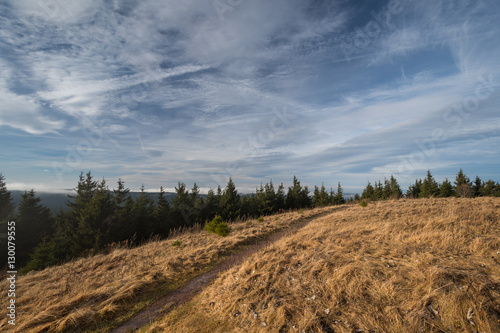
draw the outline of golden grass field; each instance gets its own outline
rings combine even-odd
[[[135,248],[119,248],[111,249],[109,254],[100,254],[87,258],[76,259],[68,263],[18,277],[16,284],[16,327],[9,325],[6,316],[0,317],[0,332],[34,332],[97,331],[104,332],[125,321],[164,293],[177,289],[189,280],[214,266],[223,256],[263,236],[295,224],[319,213],[331,210],[331,207],[318,210],[305,210],[299,213],[291,212],[266,217],[262,223],[255,220],[231,224],[231,234],[224,238],[207,232],[199,227],[173,236],[164,241],[153,241],[143,246]],[[5,296],[9,288],[6,279],[2,278],[0,289]],[[0,303],[1,309],[6,309],[9,299],[1,296]]]
[[[358,205],[314,220],[296,233],[282,239],[222,274],[198,296],[140,331],[148,332],[380,332],[500,332],[500,198],[456,199],[458,198],[373,202],[364,208]]]

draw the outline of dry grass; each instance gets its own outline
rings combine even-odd
[[[143,330],[158,332],[488,332],[500,332],[500,198],[453,199],[403,200],[371,203],[365,208],[358,206],[315,220],[295,234],[281,240],[218,277],[213,284],[192,300]]]
[[[8,326],[6,317],[0,319],[0,331],[27,332],[48,331],[52,332],[100,330],[105,332],[111,318],[115,318],[115,324],[125,320],[163,293],[178,288],[189,279],[214,265],[221,256],[265,235],[287,227],[319,212],[311,209],[301,214],[290,212],[265,218],[263,222],[251,221],[231,224],[231,234],[224,238],[208,233],[200,228],[172,236],[168,240],[152,242],[137,248],[119,248],[106,255],[100,254],[93,257],[78,259],[66,264],[27,274],[18,278],[16,285],[16,327]],[[6,278],[1,280],[0,285],[2,292],[8,290]],[[0,306],[5,310],[8,299],[2,296]],[[320,211],[328,211],[328,207]]]

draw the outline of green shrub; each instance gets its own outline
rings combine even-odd
[[[182,243],[181,241],[177,240],[173,242],[172,245],[174,247],[180,246]]]
[[[275,220],[278,220],[280,218],[276,217],[275,216]]]
[[[258,222],[263,222],[264,221],[264,217],[262,216],[261,215],[258,219]]]
[[[299,209],[297,213],[299,214],[303,214],[304,212],[304,210],[303,209]]]
[[[252,221],[247,221],[246,224],[247,226],[251,226],[252,225]]]
[[[360,206],[365,207],[367,207],[368,203],[364,200],[363,199],[360,203]]]
[[[217,235],[225,237],[225,236],[229,235],[230,231],[227,222],[224,222],[221,217],[217,215],[217,216],[214,217],[212,221],[208,222],[205,226],[205,228],[208,232],[212,232],[217,234]]]

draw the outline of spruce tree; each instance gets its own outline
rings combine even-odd
[[[447,177],[440,186],[439,189],[439,197],[449,197],[453,196],[453,187],[450,181],[449,181]]]
[[[159,194],[154,209],[153,216],[153,220],[152,233],[165,237],[168,236],[169,231],[174,225],[170,225],[170,221],[171,215],[170,217],[171,209],[170,204],[165,196],[165,191],[161,185]]]
[[[260,216],[264,214],[265,208],[265,191],[264,187],[261,182],[260,187],[256,188],[256,193],[254,199],[253,197],[256,210],[255,214]]]
[[[471,196],[471,183],[470,179],[466,176],[462,170],[463,169],[460,169],[456,177],[454,184],[454,189],[456,196],[462,197],[466,197]]]
[[[324,185],[325,184],[322,184],[319,195],[319,202],[320,206],[326,206],[330,204],[330,198],[328,193]]]
[[[312,203],[311,199],[309,195],[309,191],[308,186],[304,186],[299,193],[297,200],[298,202],[298,208],[307,208],[311,207]]]
[[[385,178],[384,181],[383,195],[383,199],[389,199],[391,196],[391,186],[389,180]]]
[[[276,211],[278,211],[284,209],[285,209],[285,200],[286,200],[284,187],[283,183],[281,183],[276,193]]]
[[[374,200],[374,201],[383,199],[383,186],[380,180],[377,182],[375,182],[375,185],[372,197],[371,199]]]
[[[53,232],[53,218],[50,210],[41,204],[41,199],[35,195],[34,189],[22,195],[22,199],[19,205],[17,213],[15,217],[16,225],[16,243],[17,253],[16,262],[21,265],[27,264],[29,256],[37,245],[46,237],[50,236]]]
[[[392,174],[389,182],[390,188],[390,198],[394,199],[398,199],[402,197],[403,194],[401,189],[396,179]]]
[[[416,179],[415,184],[409,186],[409,187],[406,193],[406,197],[411,198],[418,198],[420,195],[422,184],[422,180],[417,180]]]
[[[206,222],[212,220],[217,214],[219,210],[219,200],[213,189],[209,189],[209,190],[205,199],[204,204],[202,211],[202,222]]]
[[[323,183],[320,190],[316,185],[313,192],[312,202],[312,206],[315,207],[323,207],[329,205],[332,201],[324,185]]]
[[[364,199],[372,199],[374,194],[374,188],[369,181],[367,185],[363,190],[361,198]]]
[[[438,185],[431,173],[428,169],[426,178],[423,180],[421,188],[421,192],[419,193],[419,197],[421,198],[425,198],[437,196],[439,194],[439,190]]]
[[[78,251],[75,255],[81,255],[84,251],[89,250],[99,251],[102,246],[110,242],[110,236],[109,232],[111,227],[110,223],[112,218],[113,206],[111,195],[104,179],[102,179],[98,184],[96,189],[93,192],[93,196],[82,211],[78,217],[76,217],[77,225],[76,233],[78,240],[76,251]]]
[[[117,188],[113,189],[112,202],[112,215],[109,220],[109,242],[118,242],[131,237],[133,233],[128,226],[132,225],[131,216],[131,206],[130,189],[125,187],[125,183],[119,178]]]
[[[273,213],[276,209],[276,195],[274,187],[272,180],[270,180],[270,182],[265,184],[264,191],[264,208],[265,206],[263,213],[265,215],[269,215]]]
[[[131,212],[133,230],[137,236],[137,240],[142,242],[152,235],[153,231],[154,219],[154,201],[151,197],[145,190],[144,184],[141,187],[140,194],[134,201]]]
[[[84,240],[80,237],[83,227],[80,227],[80,222],[89,208],[89,204],[94,196],[98,188],[98,182],[95,181],[90,171],[84,176],[83,172],[80,174],[78,183],[75,189],[76,195],[68,195],[69,200],[66,203],[69,209],[67,213],[57,216],[55,226],[56,231],[54,239],[58,238],[52,246],[55,253],[54,255],[57,260],[65,260],[69,258],[80,256],[85,248]]]
[[[318,186],[315,185],[314,188],[312,200],[312,203],[314,207],[320,207],[320,191],[318,187]]]
[[[2,173],[0,173],[0,223],[3,222],[7,222],[7,220],[10,216],[12,213],[14,209],[14,205],[12,203],[12,199],[10,191],[7,189],[5,179]]]
[[[490,179],[482,184],[482,187],[480,191],[480,196],[495,196],[496,188],[497,187],[495,182],[494,181]]]
[[[237,192],[235,185],[230,177],[226,187],[221,197],[220,208],[221,206],[221,217],[226,221],[234,221],[240,216],[241,212],[240,201],[240,197]]]
[[[202,212],[204,205],[204,200],[202,196],[200,195],[200,191],[198,186],[195,182],[192,188],[190,193],[191,199],[191,208],[192,206],[191,215],[191,219],[196,223],[203,223]]]
[[[182,182],[178,182],[177,188],[175,186],[176,196],[172,200],[172,209],[174,217],[176,221],[177,226],[182,226],[191,225],[195,223],[193,211],[194,207],[193,208],[192,198],[189,192],[186,188],[186,185]]]
[[[482,181],[481,180],[479,177],[480,176],[476,176],[472,190],[473,193],[471,194],[475,197],[477,197],[481,196]]]
[[[293,181],[293,183],[291,187],[288,188],[288,192],[286,198],[286,207],[289,209],[298,209],[300,204],[300,200],[299,195],[302,190],[302,186],[301,188],[300,182],[294,174]]]
[[[340,182],[338,182],[338,187],[336,195],[334,200],[336,205],[346,204],[345,203],[345,199],[343,195],[343,190],[341,186]]]

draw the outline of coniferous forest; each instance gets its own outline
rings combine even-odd
[[[286,191],[282,182],[276,189],[272,181],[256,188],[256,192],[248,195],[239,195],[234,181],[230,178],[225,188],[210,189],[206,195],[201,195],[196,182],[191,189],[180,181],[175,188],[176,195],[171,201],[167,200],[162,187],[155,199],[142,186],[140,195],[133,198],[124,182],[119,180],[115,188],[111,189],[105,180],[96,180],[89,171],[80,175],[74,194],[67,199],[67,211],[61,210],[55,215],[44,206],[33,189],[24,193],[18,206],[14,205],[4,177],[0,173],[0,214],[1,232],[6,233],[8,221],[16,221],[17,267],[24,266],[23,272],[41,269],[87,254],[100,252],[109,244],[124,242],[131,246],[139,245],[153,237],[166,238],[172,230],[190,227],[196,224],[203,224],[215,218],[222,221],[231,221],[268,215],[281,211],[344,204],[346,200],[340,182],[336,190],[315,186],[312,193],[294,175],[292,185]],[[460,168],[453,183],[447,179],[440,183],[436,182],[429,169],[425,178],[416,180],[404,194],[394,176],[381,182],[368,183],[361,194],[350,198],[348,202],[361,202],[405,198],[500,196],[500,184],[492,180],[483,181],[478,176],[471,181]],[[1,251],[0,266],[5,267],[7,251]]]

